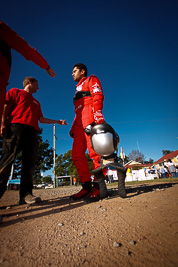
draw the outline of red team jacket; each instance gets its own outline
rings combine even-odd
[[[9,123],[14,124],[12,123],[16,123],[25,124],[34,127],[36,131],[39,131],[39,121],[42,116],[43,118],[43,112],[42,114],[41,106],[38,100],[34,98],[31,94],[27,92],[22,89],[12,88],[7,92],[6,97],[6,102],[11,108],[8,115],[9,117]]]

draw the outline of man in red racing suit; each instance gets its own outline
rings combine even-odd
[[[93,150],[90,139],[90,132],[93,125],[105,122],[102,112],[104,96],[101,84],[98,78],[94,75],[92,75],[87,78],[87,69],[85,65],[81,63],[74,65],[72,74],[74,81],[78,82],[73,100],[74,100],[75,112],[75,118],[70,131],[70,136],[73,137],[72,158],[78,172],[80,181],[82,185],[82,190],[78,193],[71,196],[71,200],[76,200],[84,198],[85,202],[92,202],[107,197],[107,190],[105,182],[105,177],[102,171],[101,171],[95,175],[93,185],[91,182],[91,176],[88,165],[86,156],[85,155],[86,149],[88,149],[89,155],[93,162],[93,169],[99,168],[100,164],[100,156]]]
[[[1,21],[0,22],[0,124],[1,126],[1,121],[5,100],[6,92],[6,88],[9,78],[11,67],[11,48],[15,50],[25,57],[27,60],[31,60],[32,61],[39,66],[44,69],[46,69],[47,73],[52,77],[56,75],[55,73],[50,67],[47,62],[36,49],[32,47],[21,37],[6,24]]]

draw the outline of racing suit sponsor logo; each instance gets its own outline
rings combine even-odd
[[[85,81],[83,83],[76,87],[76,92],[79,91],[81,91],[84,83]]]
[[[102,92],[102,90],[99,84],[96,82],[93,86],[92,84],[93,92],[93,93]]]

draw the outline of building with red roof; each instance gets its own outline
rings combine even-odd
[[[166,154],[166,155],[162,157],[153,164],[156,165],[160,165],[162,162],[162,165],[165,161],[170,160],[173,162],[175,166],[178,166],[178,150],[172,152],[168,154]]]

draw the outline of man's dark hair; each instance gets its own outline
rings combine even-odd
[[[86,65],[85,65],[82,63],[78,63],[74,65],[73,68],[77,67],[80,71],[83,70],[85,71],[85,76],[87,76],[88,71]]]

